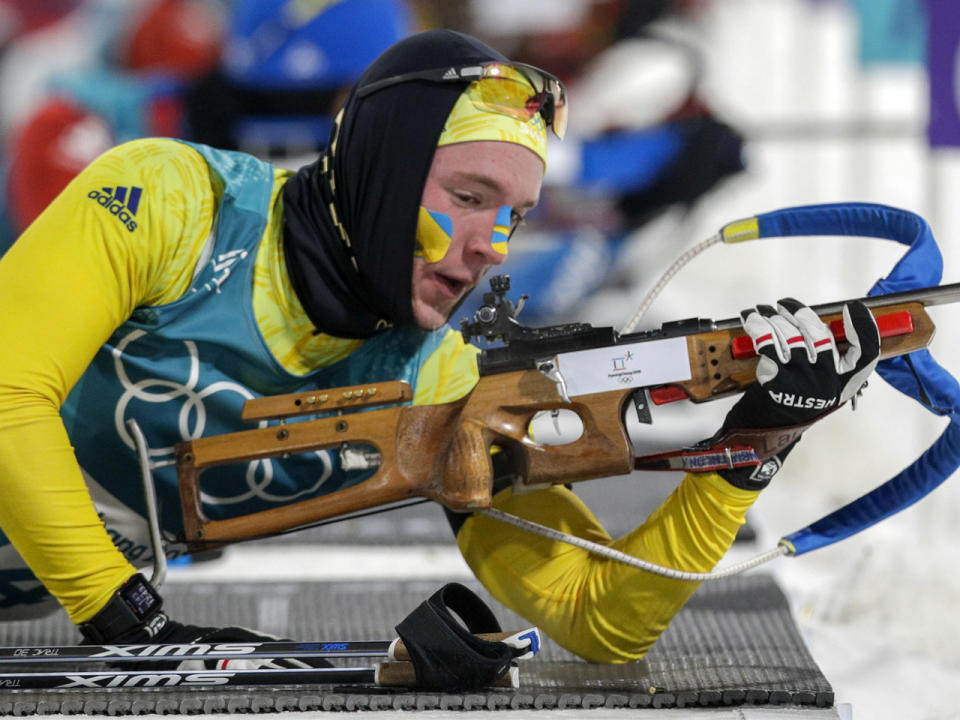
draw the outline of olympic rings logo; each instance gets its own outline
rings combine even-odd
[[[126,370],[123,361],[124,350],[132,343],[147,334],[144,330],[134,330],[124,337],[111,352],[115,373],[124,390],[116,405],[114,412],[115,428],[119,437],[131,450],[136,451],[136,446],[125,425],[129,403],[134,400],[157,404],[181,401],[176,430],[183,441],[201,438],[206,427],[207,415],[204,399],[221,392],[234,392],[246,399],[253,399],[253,394],[240,384],[228,381],[220,381],[198,390],[200,362],[197,346],[193,341],[183,341],[189,358],[189,372],[186,384],[159,378],[147,378],[133,383]],[[288,502],[302,496],[313,493],[329,479],[333,471],[329,452],[315,451],[321,467],[319,476],[312,485],[289,494],[278,494],[267,490],[274,477],[274,463],[268,458],[248,462],[244,475],[247,489],[235,495],[217,496],[201,491],[201,498],[204,503],[215,505],[226,505],[239,503],[255,498],[274,503]],[[174,445],[163,447],[149,448],[153,468],[174,464]],[[268,426],[267,421],[260,421],[257,426],[261,428]]]

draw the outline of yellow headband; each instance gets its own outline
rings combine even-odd
[[[546,167],[547,143],[546,127],[540,114],[536,113],[528,120],[477,108],[473,98],[478,94],[477,83],[471,83],[458,99],[448,117],[444,128],[439,137],[438,147],[460,143],[487,140],[507,142],[518,144],[529,149],[539,156]]]

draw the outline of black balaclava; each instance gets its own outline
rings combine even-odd
[[[362,99],[354,91],[349,95],[338,127],[332,131],[330,145],[315,163],[300,169],[284,186],[284,253],[293,286],[307,314],[319,332],[345,338],[367,338],[388,325],[416,326],[411,289],[417,220],[422,193],[440,133],[449,113],[467,84],[410,81],[383,88]],[[431,30],[400,41],[380,55],[360,78],[357,86],[409,72],[493,61],[506,61],[505,57],[472,37],[448,30]],[[335,191],[331,191],[329,173],[324,172],[325,163],[331,165]],[[350,244],[342,238],[332,212],[342,225]]]

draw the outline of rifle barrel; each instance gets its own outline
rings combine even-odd
[[[917,302],[924,306],[950,303],[960,301],[960,282],[945,285],[916,289],[881,295],[857,298],[869,308],[883,307],[902,303]],[[853,300],[847,300],[810,306],[819,315],[825,315],[841,313],[844,305]],[[715,330],[727,330],[741,327],[741,319],[737,317],[716,321]]]

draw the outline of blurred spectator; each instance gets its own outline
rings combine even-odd
[[[35,113],[30,122],[18,134],[13,146],[8,174],[10,179],[7,195],[11,219],[18,232],[30,224],[56,195],[91,161],[114,144],[111,130],[103,119],[64,99],[51,99]]]
[[[485,36],[523,61],[558,68],[572,86],[571,125],[566,142],[553,145],[540,209],[529,217],[526,242],[518,244],[506,268],[515,278],[515,288],[530,295],[525,321],[547,323],[579,309],[581,301],[599,287],[638,279],[617,277],[618,261],[639,229],[670,207],[690,207],[724,178],[742,170],[740,135],[714,116],[698,94],[702,58],[680,31],[699,4],[693,0],[527,0],[522,4],[492,0],[462,3],[426,0],[346,0],[327,2],[236,0],[226,5],[212,0],[63,0],[52,4],[61,10],[44,20],[36,10],[23,25],[40,28],[0,66],[0,83],[30,69],[38,81],[32,89],[14,88],[24,99],[9,117],[23,116],[6,138],[8,177],[4,195],[11,228],[0,241],[0,253],[86,164],[110,146],[144,135],[181,137],[228,149],[240,149],[292,168],[311,160],[327,140],[333,117],[345,90],[382,49],[422,25],[441,25]],[[63,48],[41,63],[42,71],[30,65],[41,48]],[[469,313],[479,294],[463,307]]]
[[[334,113],[346,89],[384,48],[411,32],[415,23],[404,0],[343,0],[328,2],[237,0],[225,6],[211,0],[136,0],[91,36],[81,35],[116,0],[89,0],[52,22],[31,48],[17,48],[17,60],[0,68],[0,77],[13,78],[33,52],[54,38],[69,49],[70,64],[54,61],[44,68],[36,87],[26,94],[20,110],[10,113],[11,130],[6,138],[7,174],[4,201],[9,226],[5,242],[0,229],[0,253],[67,184],[77,172],[107,148],[133,138],[149,136],[181,137],[228,149],[238,149],[284,161],[289,167],[312,158],[327,140]]]
[[[179,91],[196,76],[210,71],[217,61],[221,40],[220,19],[216,6],[204,0],[156,0],[126,3],[122,8],[107,0],[79,3],[12,47],[1,68],[2,86],[19,99],[4,117],[7,176],[4,197],[9,222],[8,243],[25,228],[83,167],[108,148],[125,140],[146,135],[178,136],[183,130]],[[26,66],[37,78],[34,86],[17,79]],[[37,65],[31,62],[45,52],[49,57]],[[109,15],[110,22],[99,22]]]
[[[219,62],[223,30],[218,7],[196,0],[156,0],[140,12],[131,29],[118,41],[116,51],[116,64],[120,69],[141,73],[164,73],[185,80],[196,78],[212,71]]]
[[[341,0],[337,2],[301,2],[296,0],[268,3],[257,0],[237,0],[230,11],[228,32],[221,67],[193,87],[187,96],[188,118],[192,139],[221,148],[243,150],[262,157],[281,158],[289,168],[311,160],[327,141],[334,113],[361,72],[386,47],[413,32],[414,18],[405,0]]]
[[[20,17],[29,18],[28,31],[18,33],[6,46],[0,64],[0,91],[4,100],[0,105],[0,132],[7,138],[12,129],[22,124],[50,92],[50,79],[62,73],[112,65],[111,55],[119,37],[125,32],[135,16],[150,0],[85,0],[67,4],[54,2],[55,12],[40,13],[36,9],[24,12]],[[47,3],[25,1],[12,4],[23,9],[31,5],[43,6]]]
[[[39,2],[28,0],[0,0],[0,52],[16,39],[41,28],[59,19],[64,15],[75,9],[82,0],[46,0]]]
[[[741,134],[713,114],[700,93],[703,60],[693,30],[701,3],[694,0],[530,0],[520,8],[501,0],[479,0],[471,4],[472,31],[524,61],[557,69],[570,88],[570,124],[565,142],[552,145],[541,203],[536,212],[528,215],[527,235],[536,241],[518,244],[504,269],[515,277],[514,288],[532,295],[526,306],[526,321],[532,324],[582,317],[583,301],[598,289],[616,283],[631,286],[648,279],[621,270],[618,261],[638,238],[637,231],[668,210],[686,212],[723,180],[744,170]],[[473,297],[464,308],[469,313],[480,301]]]

